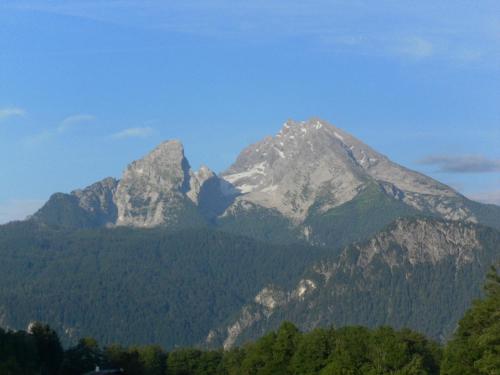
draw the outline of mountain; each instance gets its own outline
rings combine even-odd
[[[421,174],[411,171],[394,163],[345,132],[320,120],[313,119],[306,122],[287,121],[279,133],[245,149],[234,164],[221,176],[227,181],[233,184],[242,194],[235,203],[248,202],[259,206],[275,209],[287,217],[298,222],[303,222],[312,213],[311,208],[319,212],[326,212],[354,199],[370,183],[374,182],[379,184],[387,194],[421,211],[427,210],[442,216],[447,219],[468,220],[475,220],[473,213],[465,207],[455,207],[460,196],[450,188]]]
[[[211,329],[222,324],[269,282],[290,286],[311,262],[321,258],[327,252],[300,245],[284,246],[262,243],[249,238],[215,231],[209,228],[185,229],[171,233],[158,228],[133,228],[125,227],[72,230],[41,227],[32,222],[17,222],[0,227],[0,327],[15,329],[26,328],[31,321],[47,322],[58,331],[65,344],[74,344],[79,337],[93,336],[104,344],[119,343],[125,345],[157,343],[169,348],[192,345],[203,340]]]
[[[197,227],[206,225],[206,219],[214,215],[212,211],[217,211],[218,196],[216,191],[210,196],[206,195],[212,185],[220,186],[217,176],[208,167],[202,167],[199,171],[193,172],[184,154],[183,145],[177,141],[168,141],[161,144],[142,159],[133,162],[127,167],[119,181],[112,178],[107,178],[82,190],[77,190],[69,194],[58,193],[53,195],[45,205],[33,216],[32,220],[53,226],[76,228],[88,228],[122,226],[138,228],[147,228],[162,226],[178,229],[184,227]]]
[[[0,326],[21,329],[33,320],[42,320],[55,327],[67,343],[77,336],[93,335],[103,343],[159,343],[168,348],[195,344],[231,346],[261,335],[287,318],[307,330],[318,326],[350,324],[408,326],[440,339],[448,338],[461,314],[479,294],[486,267],[500,259],[500,207],[472,202],[446,185],[398,165],[340,129],[316,118],[303,122],[287,121],[279,133],[243,150],[233,165],[219,176],[205,166],[194,172],[179,141],[167,141],[127,167],[120,179],[107,178],[78,191],[54,194],[39,211],[25,221],[0,225]]]
[[[240,218],[255,210],[255,216],[260,217],[264,209],[284,218],[309,242],[321,245],[345,244],[351,241],[365,238],[399,217],[421,215],[427,215],[452,220],[478,222],[500,228],[500,208],[496,206],[487,207],[469,200],[449,187],[428,177],[398,165],[344,131],[318,119],[303,122],[287,121],[276,136],[267,138],[245,149],[230,168],[221,177],[233,185],[240,194],[226,212],[222,222]],[[361,223],[362,217],[368,217],[369,222]],[[344,238],[347,227],[352,232]]]
[[[224,231],[251,236],[257,239],[277,243],[305,241],[315,245],[336,247],[366,238],[400,217],[427,215],[452,220],[481,223],[500,229],[500,207],[472,202],[449,187],[428,177],[398,165],[344,131],[318,119],[302,122],[287,121],[276,136],[268,138],[243,150],[233,165],[219,176],[206,167],[194,172],[185,156],[182,144],[177,141],[164,142],[143,158],[130,164],[119,181],[109,178],[71,194],[55,194],[32,219],[47,225],[80,228],[123,226],[145,228],[161,226],[173,230],[190,227],[214,226]]]
[[[224,345],[225,349],[257,337],[277,327],[285,320],[293,322],[305,330],[332,325],[339,326],[358,324],[372,327],[387,325],[399,328],[407,327],[415,329],[439,340],[445,340],[452,334],[458,321],[474,299],[481,295],[481,286],[489,266],[500,260],[500,232],[477,224],[428,218],[399,219],[383,231],[362,243],[351,245],[334,257],[329,256],[311,265],[291,289],[271,283],[256,294],[252,302],[243,306],[239,314],[224,326],[211,332],[207,337],[206,344],[214,346]]]
[[[48,202],[37,212],[29,219],[51,226],[60,226],[78,228],[109,226],[116,222],[117,216],[117,208],[114,202],[114,198],[118,183],[117,179],[111,178],[107,178],[84,189],[75,191],[70,194],[58,193],[52,195]]]

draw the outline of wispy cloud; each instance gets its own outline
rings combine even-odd
[[[407,38],[402,41],[402,45],[399,49],[399,52],[403,55],[413,58],[420,59],[431,57],[434,51],[434,46],[430,41],[420,37],[410,37],[412,38]]]
[[[431,155],[419,160],[419,164],[426,165],[436,166],[439,172],[454,173],[489,173],[500,172],[500,160],[487,158],[483,156],[473,155],[458,156],[440,155]]]
[[[131,128],[125,129],[112,135],[111,137],[115,139],[137,138],[145,138],[151,136],[153,133],[153,128],[149,127],[134,127],[136,128]]]
[[[35,134],[30,135],[23,140],[23,143],[27,146],[32,146],[43,143],[50,140],[62,135],[67,132],[73,128],[82,124],[92,122],[97,118],[95,116],[88,114],[74,114],[67,117],[60,121],[58,125],[54,126],[55,127],[45,129]]]
[[[478,193],[469,194],[468,196],[472,199],[480,202],[493,204],[500,205],[500,190],[494,190],[490,191],[486,191]]]
[[[59,132],[63,132],[68,130],[71,128],[80,124],[90,122],[95,120],[95,116],[88,114],[76,114],[67,117],[61,121],[57,128],[58,133]]]
[[[0,108],[0,122],[9,118],[16,117],[24,116],[26,113],[24,109],[16,107],[10,107],[6,108]]]
[[[37,144],[42,144],[51,139],[58,134],[57,133],[57,132],[52,129],[46,129],[42,131],[35,134],[30,135],[26,137],[22,140],[22,144],[29,147],[39,145]]]
[[[0,225],[11,221],[18,220],[22,220],[36,212],[45,202],[42,200],[32,199],[28,200],[24,199],[22,200],[11,200],[4,202],[0,203]]]
[[[391,0],[381,0],[377,2],[366,0],[312,0],[307,2],[295,0],[276,0],[241,2],[229,0],[213,0],[155,1],[111,0],[106,2],[90,0],[77,0],[65,2],[39,2],[31,0],[3,0],[1,7],[23,11],[49,12],[64,16],[87,18],[95,21],[156,30],[160,32],[171,32],[201,35],[211,37],[222,37],[270,40],[283,37],[304,37],[327,42],[327,46],[336,45],[341,51],[401,57],[417,60],[432,58],[474,63],[485,62],[495,65],[500,60],[499,27],[500,2],[492,0],[484,0],[471,7],[468,1],[446,0],[442,2],[398,2]]]

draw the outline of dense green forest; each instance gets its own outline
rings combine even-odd
[[[254,340],[266,332],[277,329],[282,321],[291,321],[305,332],[317,327],[359,325],[370,327],[389,325],[397,329],[408,327],[440,341],[449,338],[462,314],[480,294],[480,286],[488,266],[498,259],[499,231],[468,223],[477,235],[481,246],[474,254],[474,261],[457,266],[455,257],[444,258],[434,264],[426,262],[414,265],[401,261],[396,268],[376,255],[370,268],[356,267],[359,256],[356,246],[348,248],[340,261],[337,249],[314,247],[301,243],[278,245],[207,228],[189,229],[172,232],[163,229],[97,228],[76,230],[43,226],[31,221],[0,225],[0,326],[23,330],[31,321],[45,321],[57,332],[64,345],[74,345],[84,334],[94,337],[104,346],[118,341],[124,345],[155,343],[169,350],[178,346],[190,346],[205,342],[208,334],[213,331],[224,333],[249,303],[254,303],[256,295],[269,286],[283,291],[285,297],[296,290],[300,279],[312,280],[317,287],[307,297],[307,301],[289,299],[286,304],[265,317],[240,334],[237,343]],[[314,268],[319,262],[336,270],[327,281]],[[221,345],[225,337],[222,333],[210,342],[215,346]],[[388,250],[403,255],[406,250],[392,245]],[[391,225],[384,232],[391,233]]]
[[[310,267],[299,277],[312,285],[301,298],[293,297],[300,289],[300,283],[287,290],[275,285],[268,286],[266,294],[274,299],[278,305],[270,309],[259,301],[251,301],[240,310],[239,316],[223,327],[216,330],[216,335],[210,337],[213,345],[222,345],[226,339],[237,344],[256,339],[266,332],[278,329],[282,321],[290,321],[303,331],[308,331],[317,327],[360,325],[373,328],[388,325],[396,329],[411,328],[429,337],[442,342],[450,339],[460,319],[474,300],[482,295],[482,283],[490,265],[499,260],[498,244],[500,240],[500,232],[493,229],[473,224],[447,222],[430,218],[400,220],[390,225],[381,233],[369,240],[344,248],[339,256],[326,257]],[[413,263],[409,260],[411,248],[424,249],[426,255],[433,254],[430,238],[443,233],[471,233],[479,240],[480,246],[460,255],[446,252],[465,247],[465,236],[451,242],[439,241],[439,249],[445,254],[437,261],[422,261]],[[235,338],[231,338],[227,330],[236,323],[242,327]],[[410,245],[421,233],[425,234],[418,246]],[[397,232],[397,227],[404,236],[390,237]],[[370,262],[364,263],[365,254],[370,254]],[[464,261],[466,253],[469,260]]]
[[[153,342],[169,348],[179,345],[188,346],[203,341],[210,329],[221,324],[269,282],[292,287],[296,279],[310,263],[326,254],[326,250],[303,245],[271,245],[240,236],[206,229],[187,230],[170,233],[161,228],[148,230],[127,228],[74,230],[43,228],[29,221],[0,226],[0,325],[21,329],[34,320],[48,322],[60,335],[64,344],[71,344],[84,335],[91,335],[104,344],[118,341],[124,344],[143,344]]]
[[[16,332],[0,330],[0,375],[77,375],[92,371],[95,367],[123,369],[128,375],[237,375],[241,374],[324,375],[381,375],[385,374],[412,375],[436,374],[455,375],[500,375],[500,276],[493,268],[488,275],[483,299],[476,301],[460,322],[453,339],[443,346],[417,333],[405,329],[398,331],[385,327],[370,330],[363,327],[352,327],[317,329],[308,333],[302,333],[292,324],[285,321],[277,331],[268,334],[256,341],[228,351],[206,351],[190,348],[180,348],[167,352],[158,346],[126,347],[111,345],[101,348],[93,338],[83,338],[75,345],[64,351],[56,333],[46,325],[37,323],[30,326],[28,332],[20,331]]]

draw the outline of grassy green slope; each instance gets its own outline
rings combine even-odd
[[[318,211],[318,205],[311,208],[309,216],[304,225],[310,227],[312,233],[310,238],[314,244],[333,246],[337,247],[346,245],[354,241],[360,241],[374,234],[395,220],[400,217],[417,216],[422,215],[420,212],[399,201],[392,198],[385,194],[377,184],[371,183],[352,200],[342,205],[323,213]]]

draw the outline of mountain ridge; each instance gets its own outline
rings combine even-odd
[[[401,328],[413,328],[444,342],[452,334],[457,321],[473,300],[481,295],[482,280],[489,266],[500,259],[500,253],[496,245],[500,239],[500,232],[482,225],[424,217],[398,219],[371,238],[345,247],[340,253],[332,254],[313,264],[298,278],[294,287],[285,288],[276,284],[268,284],[225,325],[209,332],[204,344],[210,347],[224,346],[225,350],[257,337],[279,325],[283,321],[290,321],[308,331],[319,327],[358,324],[374,327],[388,324]]]
[[[0,226],[0,282],[0,324],[21,328],[33,319],[48,321],[68,340],[82,328],[106,342],[133,339],[137,342],[160,342],[168,346],[197,344],[231,347],[269,331],[285,319],[297,322],[304,329],[333,324],[348,324],[410,326],[439,339],[448,337],[460,315],[479,294],[486,267],[499,259],[500,225],[500,207],[472,202],[445,185],[396,164],[347,133],[318,119],[301,122],[288,121],[277,135],[245,148],[230,169],[218,175],[203,165],[198,171],[192,170],[179,140],[166,141],[126,168],[121,179],[108,178],[69,194],[57,193],[30,219]]]
[[[265,228],[255,229],[255,236],[262,239],[282,238],[289,236],[302,241],[317,237],[316,243],[334,244],[323,229],[342,207],[361,200],[366,191],[376,186],[380,199],[391,201],[380,226],[368,225],[373,229],[360,228],[361,232],[370,235],[401,215],[425,214],[446,219],[478,222],[500,228],[500,207],[471,201],[449,187],[431,178],[397,164],[341,129],[319,119],[314,118],[303,122],[288,120],[277,134],[245,148],[230,167],[219,175],[203,165],[197,172],[192,170],[185,155],[182,143],[177,140],[163,142],[144,157],[131,163],[125,170],[121,179],[107,178],[88,187],[71,193],[54,195],[32,218],[44,224],[74,227],[124,226],[139,227],[161,226],[172,229],[209,225],[238,232],[246,217],[252,223],[266,216],[282,223],[279,230],[283,233],[274,235],[266,232]],[[382,212],[373,199],[371,212]],[[345,242],[343,233],[338,233],[339,242]]]

